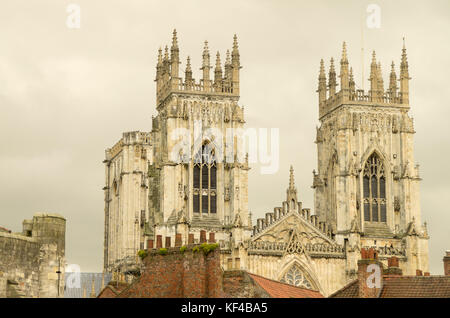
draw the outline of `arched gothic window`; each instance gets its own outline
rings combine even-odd
[[[370,222],[386,222],[386,178],[384,166],[379,157],[375,153],[370,156],[365,165],[363,175],[363,192],[364,214],[364,220]]]
[[[204,144],[201,149],[194,158],[193,175],[193,211],[197,213],[202,213],[209,214],[217,212],[217,193],[216,189],[217,185],[217,167],[214,149],[208,144]]]
[[[286,273],[280,281],[284,283],[287,283],[294,286],[307,288],[308,289],[312,289],[312,285],[310,282],[306,277],[306,276],[300,268],[299,266],[295,265],[293,265]]]

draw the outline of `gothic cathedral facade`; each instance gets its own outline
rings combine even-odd
[[[248,160],[244,153],[243,144],[232,132],[244,129],[244,109],[238,104],[240,92],[239,86],[240,58],[236,35],[231,52],[227,51],[224,68],[217,52],[212,80],[209,47],[205,41],[202,59],[202,80],[195,81],[188,56],[183,79],[180,75],[180,57],[177,35],[174,30],[171,49],[159,50],[156,72],[156,107],[158,114],[152,119],[152,132],[127,132],[113,147],[106,150],[104,265],[104,271],[135,275],[139,270],[137,251],[151,247],[149,242],[158,242],[162,246],[172,246],[175,241],[182,245],[200,242],[202,233],[209,232],[213,240],[220,244],[222,269],[243,269],[258,275],[330,294],[355,278],[361,247],[375,247],[382,261],[393,255],[398,257],[404,273],[413,274],[417,268],[428,272],[428,236],[425,224],[421,224],[418,166],[414,166],[413,147],[413,122],[409,115],[409,78],[406,51],[403,47],[398,88],[393,64],[388,89],[384,91],[380,65],[373,54],[369,93],[356,88],[344,43],[340,74],[340,91],[335,90],[338,84],[332,59],[327,83],[323,61],[320,68],[318,95],[320,126],[317,130],[318,170],[313,172],[313,187],[315,191],[315,212],[303,207],[298,200],[292,166],[285,201],[253,225],[248,208]]]

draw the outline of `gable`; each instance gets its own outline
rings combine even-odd
[[[333,254],[339,257],[344,257],[344,252],[343,247],[337,244],[334,240],[327,236],[319,229],[298,214],[294,211],[285,215],[277,221],[271,224],[256,235],[252,237],[249,246],[250,251],[257,252],[258,250],[264,253],[269,252],[280,254],[303,254],[301,253],[320,255],[326,254],[328,255]]]

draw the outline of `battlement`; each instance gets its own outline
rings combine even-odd
[[[143,144],[150,144],[150,132],[131,131],[133,132],[124,132],[122,138],[113,146],[105,151],[106,158],[105,162],[114,158],[117,154],[121,152],[124,146],[128,145]]]
[[[210,79],[210,71],[211,67],[209,49],[207,40],[205,44],[202,57],[202,67],[199,69],[203,71],[202,79],[196,81],[193,77],[189,55],[187,58],[184,80],[180,77],[179,70],[181,64],[176,30],[174,30],[170,52],[170,58],[168,46],[166,46],[164,56],[161,48],[159,49],[157,66],[156,79],[157,87],[156,91],[157,107],[159,109],[168,96],[174,93],[181,94],[208,95],[225,96],[239,99],[239,82],[240,58],[237,39],[235,34],[231,53],[227,50],[223,73],[219,51],[216,55],[216,62],[214,72],[214,79]]]
[[[405,44],[403,46],[400,67],[400,77],[397,81],[394,62],[392,61],[389,82],[389,86],[385,91],[381,68],[381,63],[376,61],[376,54],[373,50],[369,82],[370,80],[370,88],[367,92],[362,89],[357,89],[353,75],[353,69],[349,65],[345,43],[344,41],[340,66],[340,82],[341,87],[340,91],[336,91],[337,85],[336,74],[333,57],[331,58],[327,84],[323,59],[321,60],[320,65],[318,93],[319,95],[319,118],[321,118],[335,109],[344,104],[348,105],[389,106],[399,107],[409,109],[409,75],[407,58]],[[400,83],[400,89],[397,84],[398,80]]]

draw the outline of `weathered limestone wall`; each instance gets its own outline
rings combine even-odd
[[[36,213],[32,220],[25,220],[23,223],[23,233],[16,233],[0,232],[0,297],[64,297],[65,233],[66,221],[62,216],[55,214],[50,214]]]
[[[0,232],[0,271],[3,277],[3,282],[0,277],[0,297],[7,297],[11,290],[17,290],[17,292],[26,297],[39,297],[39,244],[37,239],[16,234]]]

